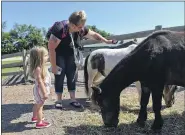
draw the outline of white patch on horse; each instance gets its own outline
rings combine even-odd
[[[92,52],[91,56],[93,56],[97,54],[102,54],[104,58],[105,62],[105,69],[104,71],[107,76],[113,68],[114,68],[116,64],[133,50],[134,50],[137,45],[133,44],[126,48],[116,49],[100,49],[96,50],[93,52]],[[91,59],[90,57],[89,59]]]
[[[92,86],[96,86],[100,84],[115,66],[119,61],[125,57],[133,50],[138,46],[135,44],[133,44],[126,48],[116,49],[100,49],[93,51],[90,55],[88,59],[87,66],[88,77],[88,81],[89,95],[87,96],[91,96],[92,92]],[[105,73],[105,76],[103,76],[102,72]]]

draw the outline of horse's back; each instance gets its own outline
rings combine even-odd
[[[111,49],[113,50],[106,52],[108,53],[104,52],[105,65],[105,68],[110,71],[111,70],[117,65],[115,64],[117,64],[124,58],[133,50],[134,50],[137,45],[132,45],[126,48],[118,49]]]
[[[182,33],[171,31],[159,31],[150,36],[145,42],[141,43],[141,50],[147,50],[148,55],[150,58],[148,62],[151,63],[150,67],[153,67],[148,69],[151,73],[161,77],[161,78],[165,77],[166,83],[166,84],[171,85],[176,85],[185,86],[185,48],[184,33]],[[137,51],[134,53],[139,54]],[[147,44],[143,44],[147,42],[149,43]],[[160,73],[163,72],[162,74]],[[160,74],[155,74],[158,73]]]
[[[104,69],[105,69],[105,73],[108,74],[115,66],[119,61],[126,57],[126,55],[128,55],[131,51],[135,49],[137,45],[135,44],[133,44],[125,48],[113,49],[107,48],[99,49],[95,50],[90,54],[88,62],[91,63],[93,62],[91,61],[93,61],[100,64],[103,59],[104,62],[103,63],[105,64]]]
[[[130,52],[132,50],[138,45],[134,44],[132,45],[131,45],[125,48],[112,49],[110,48],[105,48],[94,50],[95,51],[91,52],[91,55],[100,54],[107,55],[111,56],[111,55],[115,56],[115,54],[122,54],[126,53],[126,54]]]

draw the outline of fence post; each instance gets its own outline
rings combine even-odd
[[[162,30],[162,25],[159,25],[155,26],[155,31],[160,30]]]
[[[23,57],[23,66],[24,74],[24,78],[25,84],[28,80],[28,63],[26,55],[27,57],[27,52],[24,48],[22,55]]]

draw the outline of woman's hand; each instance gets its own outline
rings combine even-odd
[[[106,44],[117,44],[118,41],[116,40],[108,40],[107,39]]]
[[[57,74],[57,66],[52,66],[52,72],[53,74]]]
[[[113,44],[112,41],[113,40],[108,40],[107,39],[106,44]]]

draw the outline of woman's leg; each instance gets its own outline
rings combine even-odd
[[[71,101],[71,105],[73,105],[74,107],[78,107],[82,106],[76,101],[75,93],[76,87],[76,80],[75,76],[76,78],[75,74],[76,70],[76,65],[74,59],[74,57],[72,56],[68,57],[67,56],[65,63],[66,61],[65,65],[66,63],[66,72],[67,84],[68,90],[70,94]]]
[[[68,56],[70,57],[67,57],[65,62],[66,66],[66,72],[67,84],[68,90],[70,94],[71,99],[74,100],[75,100],[75,97],[76,83],[75,73],[76,69],[76,65],[74,61],[74,57],[72,56]]]
[[[61,56],[57,56],[56,59],[56,65],[60,67],[61,69],[62,67],[62,71],[60,75],[54,75],[55,77],[55,84],[54,82],[55,86],[55,92],[57,96],[56,106],[57,108],[61,108],[62,106],[61,104],[62,100],[63,86],[65,74],[65,65],[64,58]]]

